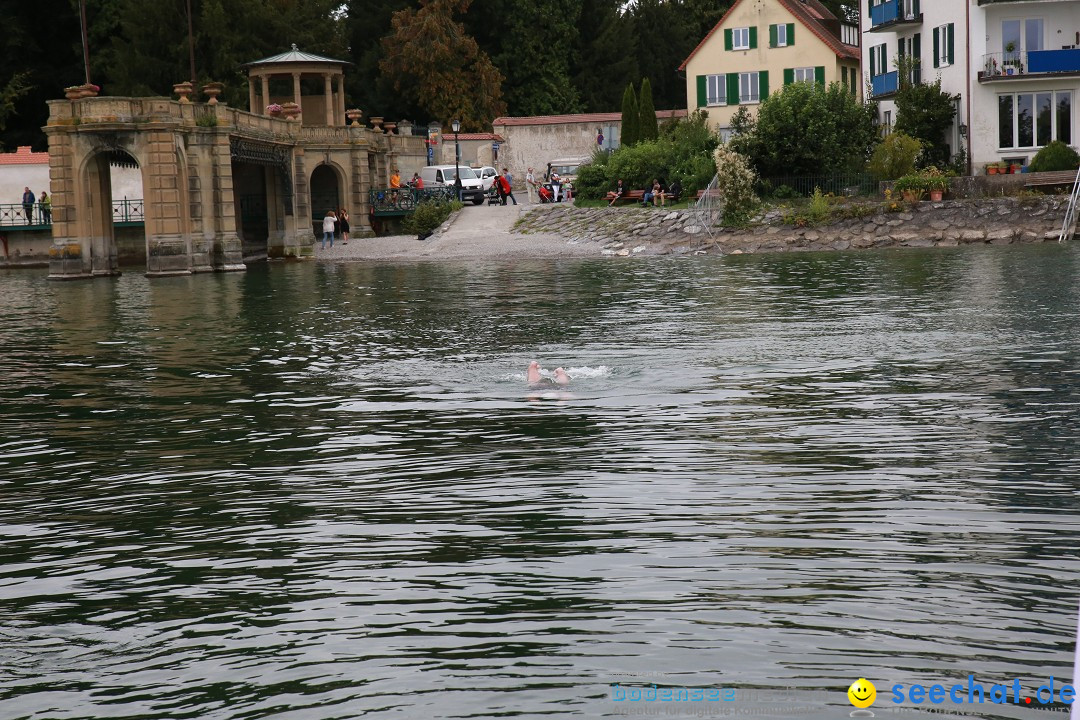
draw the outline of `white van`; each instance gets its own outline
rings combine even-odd
[[[463,165],[456,168],[460,173],[462,201],[467,201],[471,200],[475,206],[483,204],[486,194],[481,180],[472,168]],[[426,187],[448,186],[452,188],[455,184],[455,166],[451,165],[423,166],[420,175]]]
[[[486,192],[490,190],[498,173],[494,167],[484,166],[485,167],[473,168],[474,171],[481,180],[483,184],[483,187]]]

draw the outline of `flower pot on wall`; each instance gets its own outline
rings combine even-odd
[[[218,104],[218,96],[223,92],[224,88],[223,83],[215,82],[211,82],[203,86],[202,92],[207,98],[207,104]]]
[[[190,96],[193,91],[193,86],[191,82],[184,81],[173,85],[173,93],[179,96],[179,102],[184,103],[190,103]]]
[[[363,113],[360,109],[350,109],[346,111],[346,116],[349,121],[349,125],[359,125],[359,120]]]
[[[921,201],[923,194],[923,192],[919,190],[905,190],[902,192],[904,200],[910,203],[915,203]]]
[[[289,120],[294,120],[301,114],[301,110],[298,104],[294,102],[282,103],[282,114]]]
[[[943,190],[939,189],[931,189],[930,192],[930,197],[931,201],[936,202],[940,202],[943,197]]]
[[[82,98],[82,93],[81,89],[77,86],[72,86],[65,89],[65,98],[69,100],[76,100]]]

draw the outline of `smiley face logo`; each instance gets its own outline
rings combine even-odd
[[[866,708],[872,706],[876,699],[876,689],[874,685],[864,678],[860,678],[851,685],[848,690],[848,698],[852,705],[858,708]]]

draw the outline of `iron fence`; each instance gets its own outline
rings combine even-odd
[[[781,176],[760,178],[758,182],[761,195],[778,198],[789,197],[808,197],[814,194],[815,188],[820,188],[822,193],[840,196],[856,196],[875,195],[878,191],[878,183],[874,176],[863,173],[810,176]]]
[[[438,187],[418,189],[412,188],[396,188],[374,189],[369,191],[369,202],[372,212],[377,215],[405,215],[415,210],[418,205],[424,202],[435,201],[449,202],[454,199],[454,187],[440,186]]]
[[[0,204],[0,227],[31,229],[52,227],[52,211],[45,212],[38,203],[34,203],[28,210],[20,203],[17,204]],[[112,201],[112,222],[117,223],[143,223],[145,219],[143,199],[124,199]]]

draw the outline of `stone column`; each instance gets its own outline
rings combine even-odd
[[[286,245],[284,249],[286,258],[293,259],[313,258],[315,238],[312,225],[312,213],[309,200],[310,194],[306,164],[305,152],[303,148],[296,148],[293,153],[293,197],[294,213],[286,219],[287,223]]]
[[[261,76],[262,100],[262,106],[258,111],[259,114],[265,115],[266,111],[265,107],[270,104],[269,83],[269,76],[265,74]]]
[[[301,77],[300,73],[292,73],[293,83],[293,101],[302,108],[301,97],[301,82],[300,84]]]
[[[249,112],[256,113],[257,104],[255,82],[254,77],[249,77]]]
[[[324,91],[325,113],[326,125],[331,126],[335,125],[335,99],[333,95],[332,84],[332,78],[330,73],[324,73]]]
[[[337,74],[337,89],[338,91],[336,112],[337,110],[336,121],[336,125],[344,125],[346,120],[345,115],[344,77],[343,74]]]
[[[148,161],[144,173],[145,230],[147,249],[147,277],[187,274],[192,273],[192,261],[190,235],[185,232],[184,209],[181,199],[181,188],[186,180],[178,159],[173,131],[169,130],[146,131]]]
[[[211,200],[213,204],[215,231],[213,238],[212,261],[213,269],[217,271],[245,271],[246,267],[243,262],[242,246],[236,230],[236,211],[233,187],[232,166],[228,132],[226,128],[216,132],[211,153],[212,169],[212,187]]]
[[[77,194],[74,172],[75,165],[73,135],[61,129],[50,126],[46,130],[49,142],[50,192],[52,199],[52,233],[53,243],[49,252],[49,279],[57,280],[91,277],[90,250],[87,234],[78,232],[78,215],[75,202]]]

